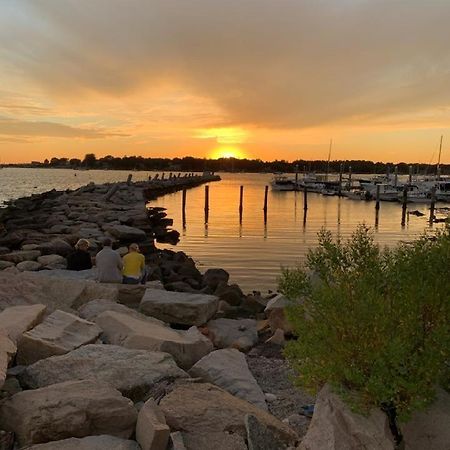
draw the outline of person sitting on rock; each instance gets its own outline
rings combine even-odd
[[[111,239],[107,238],[103,240],[103,249],[96,254],[97,277],[97,281],[105,283],[121,283],[122,279],[122,269],[123,265],[119,254],[112,249],[112,243]]]
[[[75,271],[87,270],[92,268],[92,260],[91,256],[88,251],[90,244],[88,240],[84,239],[79,239],[75,246],[75,251],[70,254],[67,259],[67,269]]]
[[[133,243],[129,247],[129,251],[123,258],[123,268],[122,272],[123,276],[123,284],[139,284],[143,280],[145,272],[145,257],[140,253],[138,244]]]

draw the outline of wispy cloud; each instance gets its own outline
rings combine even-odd
[[[6,118],[0,118],[0,135],[15,136],[35,136],[46,137],[69,138],[74,138],[95,139],[109,137],[116,137],[125,136],[125,134],[108,132],[100,129],[91,129],[79,128],[58,123],[48,122],[36,122],[24,121]]]

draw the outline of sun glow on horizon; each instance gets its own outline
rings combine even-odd
[[[246,156],[242,150],[236,147],[232,147],[226,146],[228,147],[219,147],[215,149],[210,153],[209,158],[213,159],[228,158],[244,159]]]

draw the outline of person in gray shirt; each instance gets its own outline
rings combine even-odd
[[[103,241],[103,249],[97,253],[95,260],[96,260],[97,272],[97,281],[105,283],[122,283],[122,266],[123,268],[122,260],[119,254],[112,249],[112,240],[108,238]]]

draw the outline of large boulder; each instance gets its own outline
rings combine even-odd
[[[37,250],[31,250],[27,251],[21,250],[22,251],[18,251],[10,253],[0,255],[0,260],[11,262],[15,264],[22,263],[20,262],[27,261],[33,261],[37,259],[41,254],[41,252]]]
[[[257,324],[256,320],[250,319],[241,319],[237,320],[233,319],[219,318],[221,319],[212,320],[207,324],[209,335],[216,347],[221,348],[235,348],[241,351],[245,352],[251,349],[258,341]]]
[[[42,266],[39,262],[35,261],[23,261],[19,263],[16,266],[17,269],[22,272],[26,272],[30,271],[32,272],[40,270]]]
[[[42,304],[35,304],[37,305],[22,306],[18,306],[7,308],[0,313],[0,333],[2,330],[15,342],[17,342],[23,333],[31,329],[42,321],[46,310],[46,306]]]
[[[93,299],[100,298],[113,300],[117,300],[118,296],[118,288],[114,285],[97,283],[93,281],[85,280],[70,279],[50,276],[54,271],[50,271],[30,272],[13,274],[11,273],[0,272],[0,311],[10,306],[37,304],[42,304],[46,305],[50,313],[57,309],[70,312]]]
[[[65,239],[55,238],[49,242],[41,243],[38,248],[43,255],[47,255],[56,254],[61,256],[66,257],[73,252],[73,248]]]
[[[34,445],[30,447],[27,447],[27,450],[141,450],[139,444],[135,441],[123,439],[108,435],[102,435],[98,436],[90,436],[82,438],[70,438],[57,441]]]
[[[164,415],[159,407],[153,399],[149,399],[139,411],[136,429],[136,438],[141,447],[142,450],[166,450],[170,434],[170,430],[166,423]]]
[[[312,420],[306,435],[297,449],[302,450],[333,450],[337,449],[356,450],[364,449],[371,450],[395,450],[395,444],[390,431],[387,416],[380,410],[372,410],[368,418],[352,412],[339,396],[332,392],[330,386],[326,385],[320,391],[316,401]]]
[[[114,311],[130,315],[131,316],[143,319],[152,320],[159,322],[158,320],[144,315],[135,310],[124,305],[110,300],[104,299],[95,299],[85,304],[78,310],[78,314],[83,318],[89,321],[94,321],[96,317],[104,312],[109,311]]]
[[[87,321],[76,316],[59,310],[56,310],[39,325],[27,332],[23,334],[18,344],[17,363],[25,365],[31,364],[41,359],[56,355],[62,355],[83,345],[95,342],[101,333],[101,329],[94,323]]]
[[[178,430],[182,432],[187,450],[209,450],[213,448],[226,448],[220,442],[228,442],[228,448],[241,448],[246,436],[245,421],[246,414],[252,414],[278,437],[286,446],[295,444],[298,438],[295,432],[270,414],[255,406],[243,400],[238,398],[219,388],[210,384],[190,383],[178,387],[162,399],[160,406],[165,416],[167,423],[173,431]]]
[[[75,437],[81,438],[85,436],[105,434],[127,439],[133,434],[137,417],[137,413],[131,401],[122,396],[120,392],[105,383],[84,380],[61,383],[35,390],[24,391],[16,394],[2,403],[0,407],[0,428],[5,430],[14,432],[20,446],[24,446]]]
[[[228,392],[253,404],[265,410],[267,410],[264,394],[249,369],[244,354],[235,349],[224,349],[214,351],[204,357],[199,361],[189,370],[189,374],[193,377],[198,377],[207,382],[217,385]]]
[[[44,255],[37,258],[37,260],[44,268],[49,269],[65,269],[67,265],[67,259],[62,256],[56,254],[52,254],[50,255]]]
[[[26,368],[19,376],[22,385],[34,389],[66,381],[87,379],[106,382],[134,401],[139,401],[143,399],[151,388],[157,383],[168,378],[172,379],[189,376],[177,366],[171,355],[167,353],[155,352],[144,350],[135,350],[113,345],[91,344],[79,348],[61,356],[55,356],[41,360]]]
[[[442,389],[438,389],[436,401],[425,410],[420,412],[415,412],[410,420],[406,424],[401,427],[405,443],[405,450],[421,450],[425,449],[436,450],[446,450],[450,449],[450,394]]]
[[[218,298],[212,295],[187,293],[181,292],[173,292],[157,289],[147,289],[140,304],[140,311],[150,316],[155,317],[166,322],[187,325],[200,325],[204,324],[216,313],[218,306]]]
[[[215,291],[219,284],[224,283],[228,283],[229,277],[229,273],[223,269],[219,268],[211,268],[204,273],[202,283],[204,287],[209,287],[213,291]]]
[[[15,265],[13,262],[5,261],[0,260],[0,270],[3,270],[12,267],[16,266]]]
[[[164,324],[133,317],[127,314],[112,311],[108,311],[101,314],[96,318],[96,322],[103,331],[103,336],[106,342],[112,344],[121,345],[127,348],[140,349],[165,352],[170,353],[181,368],[188,369],[200,359],[211,351],[213,347],[210,341],[201,334],[196,327],[192,327],[186,331],[171,329]]]
[[[112,236],[117,239],[123,241],[144,241],[147,237],[146,233],[142,230],[137,228],[125,225],[115,224],[108,224],[103,226],[103,230],[108,232]]]
[[[9,363],[14,356],[17,350],[16,346],[12,340],[1,331],[0,332],[0,389],[2,388],[6,378],[6,372],[8,368]]]

